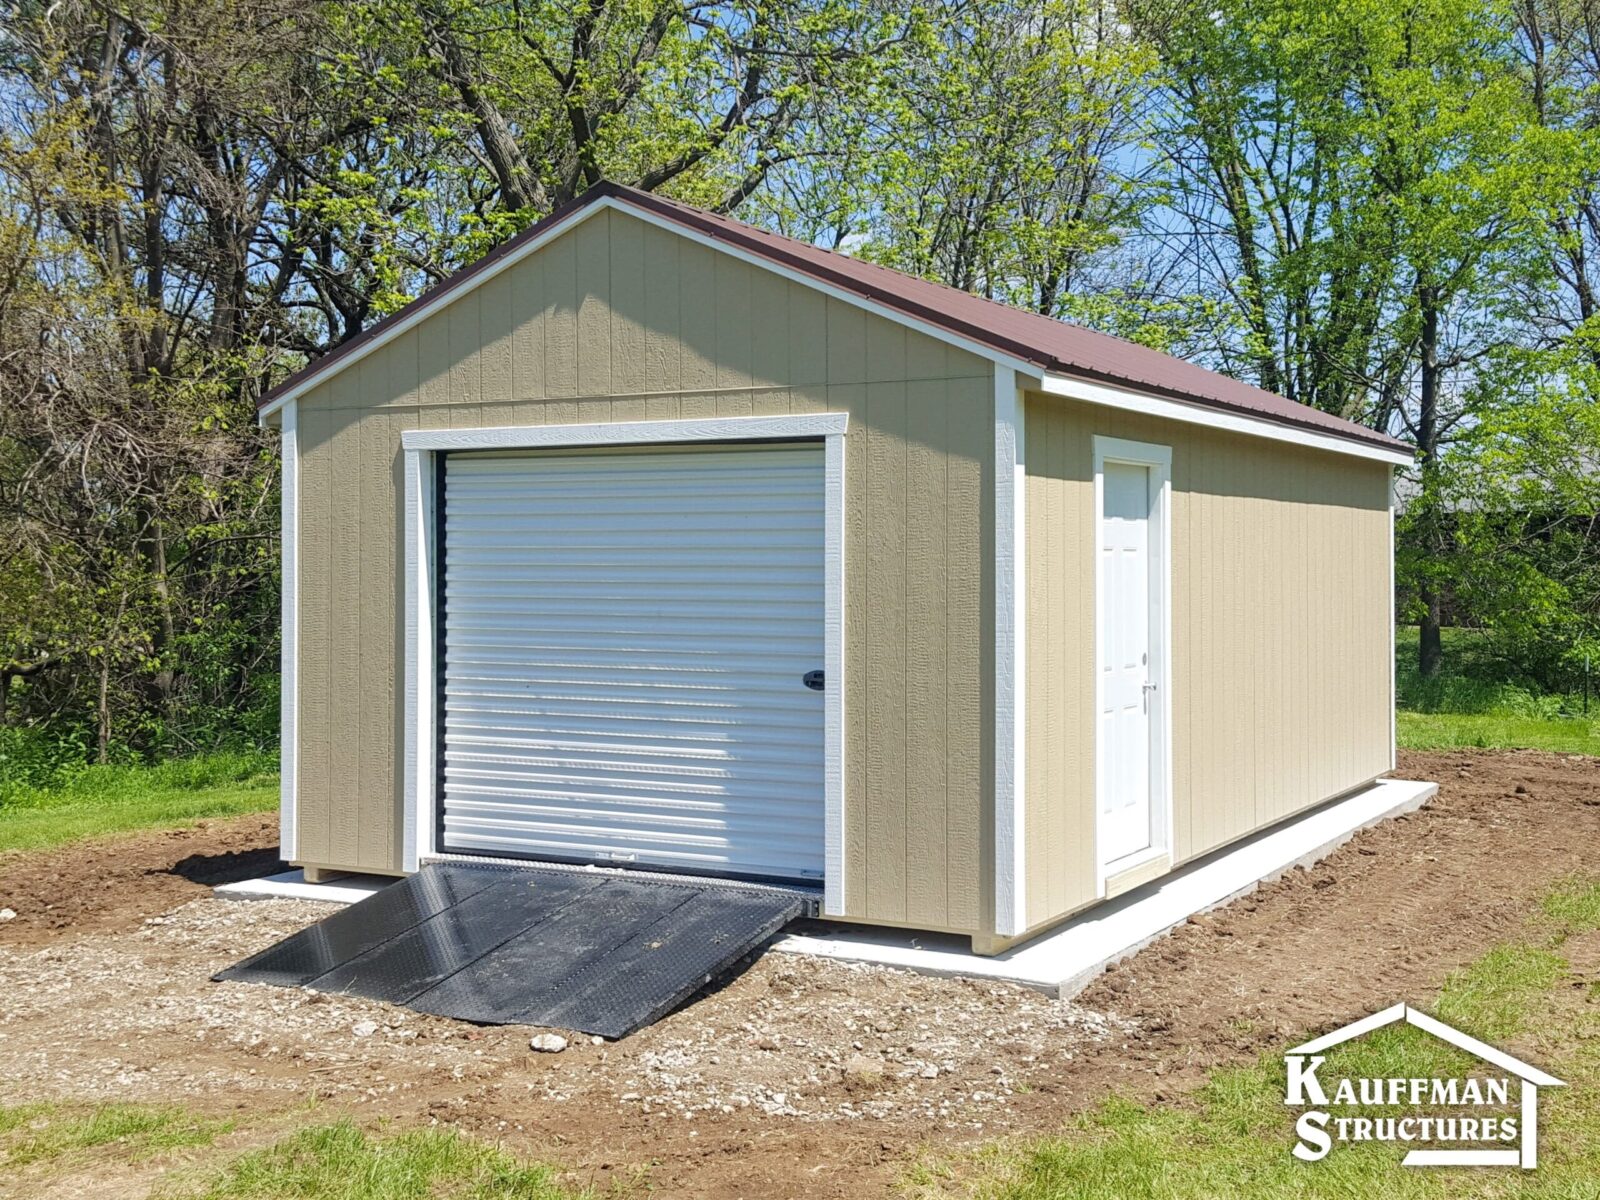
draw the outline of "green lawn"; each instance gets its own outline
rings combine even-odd
[[[1549,896],[1523,936],[1500,946],[1448,979],[1430,1010],[1443,1020],[1491,1043],[1511,1040],[1569,1086],[1541,1097],[1541,1158],[1537,1172],[1474,1169],[1422,1170],[1397,1165],[1404,1151],[1393,1144],[1337,1144],[1322,1163],[1304,1164],[1291,1157],[1293,1113],[1284,1106],[1284,1063],[1275,1054],[1243,1067],[1219,1071],[1189,1100],[1152,1108],[1117,1098],[1070,1122],[1059,1134],[1029,1142],[995,1144],[967,1163],[937,1160],[920,1166],[908,1186],[924,1195],[969,1194],[991,1200],[1210,1200],[1225,1195],[1260,1200],[1385,1200],[1591,1198],[1600,1195],[1600,1007],[1592,991],[1577,991],[1562,951],[1569,938],[1600,927],[1600,881],[1572,881]],[[1327,1073],[1387,1077],[1454,1073],[1469,1063],[1460,1052],[1407,1025],[1387,1028],[1330,1052]]]
[[[176,1200],[442,1200],[578,1200],[593,1193],[570,1190],[558,1182],[549,1168],[520,1161],[501,1149],[445,1129],[430,1128],[384,1136],[369,1134],[348,1121],[302,1129],[267,1149],[240,1156],[194,1187],[178,1187],[166,1193]]]
[[[1600,721],[1591,720],[1506,716],[1491,714],[1446,714],[1400,711],[1397,715],[1397,737],[1400,747],[1419,750],[1467,748],[1514,749],[1535,749],[1574,754],[1600,755]]]
[[[173,1107],[120,1103],[77,1109],[57,1104],[40,1103],[0,1107],[0,1163],[9,1168],[74,1159],[103,1147],[112,1147],[118,1160],[134,1160],[174,1149],[206,1146],[233,1127],[232,1121],[205,1119]]]
[[[11,1174],[28,1169],[38,1184],[58,1183],[73,1194],[86,1194],[68,1186],[75,1180],[92,1181],[105,1164],[150,1161],[161,1171],[163,1156],[172,1155],[180,1164],[165,1169],[153,1193],[165,1200],[531,1200],[582,1200],[593,1192],[571,1190],[558,1181],[550,1167],[521,1161],[501,1149],[446,1129],[430,1128],[394,1133],[369,1133],[347,1120],[299,1128],[262,1149],[222,1156],[203,1156],[198,1165],[180,1165],[237,1127],[234,1121],[200,1117],[174,1107],[138,1104],[75,1106],[42,1103],[0,1108],[0,1171]]]
[[[153,766],[113,766],[85,768],[52,787],[0,786],[0,851],[45,849],[89,837],[153,828],[183,826],[202,819],[233,816],[271,810],[279,801],[275,757],[256,753],[229,753],[178,760]]]
[[[1416,665],[1417,629],[1402,625],[1396,636],[1397,740],[1402,747],[1421,750],[1468,748],[1501,749],[1538,749],[1564,753],[1600,755],[1600,697],[1595,700],[1590,716],[1584,716],[1582,694],[1550,694],[1539,691],[1531,681],[1519,678],[1494,655],[1491,640],[1477,630],[1443,629],[1444,669],[1436,678],[1421,678]]]

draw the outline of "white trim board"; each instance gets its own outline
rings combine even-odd
[[[777,951],[905,969],[927,974],[1011,982],[1063,997],[1071,996],[1114,963],[1129,956],[1194,915],[1219,906],[1288,871],[1321,860],[1363,828],[1423,806],[1437,791],[1437,784],[1402,780],[1382,780],[1221,850],[1178,871],[1091,908],[1057,928],[993,958],[973,954],[965,937],[869,927],[784,935],[773,947]]]
[[[672,444],[723,441],[771,441],[843,436],[848,424],[848,413],[821,413],[813,414],[579,424],[569,424],[402,431],[402,447],[409,451],[466,451]]]
[[[804,286],[1039,381],[1041,390],[1098,404],[1403,465],[1411,463],[1411,454],[1240,414],[1219,411],[1203,404],[1161,398],[1135,389],[1103,385],[1041,370],[1039,366],[845,289],[787,267],[629,203],[624,197],[604,196],[572,212],[534,238],[487,265],[460,286],[429,301],[426,295],[409,311],[330,367],[291,387],[257,412],[261,424],[291,401],[395,339],[470,290],[474,290],[596,214],[614,209],[644,222]]]
[[[1026,489],[1025,404],[1012,368],[996,365],[994,383],[994,745],[994,924],[997,937],[1012,937],[1026,929],[1026,798],[1025,794],[1026,694]]]
[[[845,671],[844,666],[844,438],[848,423],[847,413],[444,430],[416,430],[402,432],[405,487],[405,762],[402,870],[412,873],[439,851],[434,842],[436,795],[434,713],[436,649],[432,642],[436,616],[435,454],[453,451],[567,448],[820,439],[824,440],[824,589],[824,670],[826,679],[824,717],[824,914],[842,915],[845,895],[844,828]]]
[[[298,857],[298,695],[299,635],[298,613],[299,593],[299,461],[296,405],[287,406],[281,424],[281,552],[280,713],[280,857],[292,861]]]
[[[1386,448],[1246,415],[1221,411],[1195,403],[1158,397],[1132,389],[1101,384],[1046,372],[1041,379],[1041,388],[1045,393],[1083,402],[1205,427],[1403,466],[1414,461],[1409,451]]]

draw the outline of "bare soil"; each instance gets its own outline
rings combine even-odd
[[[1428,808],[1365,832],[1314,869],[1297,871],[1157,942],[1064,1004],[1023,989],[770,955],[677,1014],[617,1044],[575,1038],[563,1054],[533,1054],[527,1028],[481,1029],[355,998],[209,981],[211,973],[326,913],[328,907],[299,901],[226,902],[209,898],[211,884],[272,869],[275,821],[259,817],[0,859],[0,904],[19,914],[0,928],[0,1104],[34,1099],[167,1101],[270,1123],[315,1095],[319,1121],[346,1112],[405,1123],[449,1123],[568,1169],[579,1182],[645,1181],[654,1195],[702,1197],[859,1197],[887,1192],[918,1154],[954,1152],[999,1135],[1041,1133],[1112,1092],[1155,1101],[1179,1098],[1213,1069],[1406,998],[1425,1003],[1446,975],[1517,932],[1541,894],[1563,875],[1600,872],[1600,760],[1535,753],[1404,754],[1399,775],[1439,780],[1442,794]],[[26,1181],[0,1179],[0,1194],[25,1195]]]

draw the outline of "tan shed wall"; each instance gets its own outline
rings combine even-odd
[[[981,711],[993,613],[982,600],[992,466],[992,368],[988,362],[622,213],[598,214],[297,400],[301,455],[299,862],[332,867],[399,870],[401,818],[401,712],[397,684],[403,673],[400,435],[402,430],[841,411],[851,414],[846,444],[846,905],[858,918],[972,932],[988,917],[985,821],[992,738]]]
[[[1031,928],[1094,900],[1094,559],[1093,438],[1097,433],[1172,447],[1173,860],[1176,865],[1381,775],[1392,765],[1388,466],[1378,463],[1032,394],[1026,400],[1027,675],[1026,718],[1027,921]]]

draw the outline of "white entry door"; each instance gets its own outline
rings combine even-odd
[[[1157,686],[1153,637],[1153,502],[1156,494],[1150,466],[1107,461],[1103,467],[1102,510],[1099,525],[1099,627],[1098,836],[1101,863],[1110,864],[1152,848],[1152,740]]]
[[[443,712],[441,849],[445,852],[649,866],[747,876],[819,879],[824,861],[824,689],[841,683],[824,677],[824,450],[819,443],[617,452],[450,454],[443,477]]]

